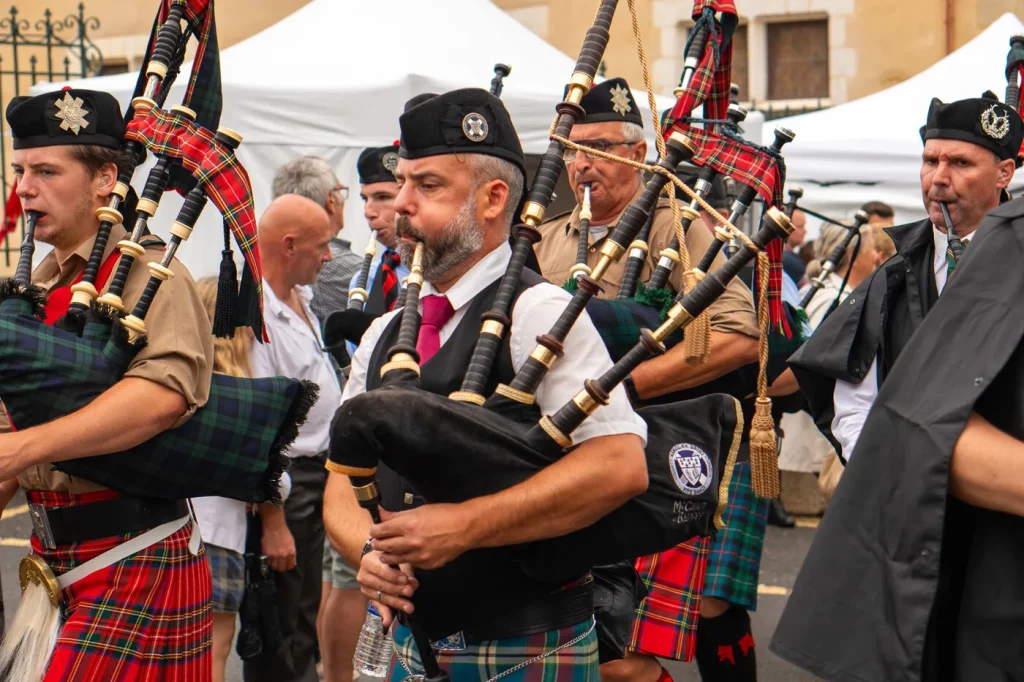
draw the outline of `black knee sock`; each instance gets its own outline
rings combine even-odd
[[[702,682],[757,682],[755,644],[751,631],[749,614],[742,608],[732,605],[726,612],[715,618],[700,617],[697,632],[696,658]]]

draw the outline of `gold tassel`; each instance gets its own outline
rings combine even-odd
[[[758,397],[755,403],[755,413],[752,420],[749,438],[752,484],[756,496],[765,499],[775,499],[780,493],[776,434],[771,409],[771,399],[764,397]]]
[[[759,370],[757,384],[757,397],[749,436],[752,486],[756,495],[763,499],[775,499],[780,491],[776,433],[771,409],[772,404],[767,395],[767,375],[769,327],[768,294],[768,282],[769,266],[767,256],[760,252],[757,257],[758,277],[760,284],[757,311],[759,327]]]
[[[707,361],[710,353],[710,319],[708,314],[705,310],[686,327],[684,335],[684,356],[687,363],[691,365],[698,365]],[[685,232],[682,228],[681,219],[682,215],[675,196],[675,188],[672,183],[668,183],[663,190],[668,195],[673,216],[673,221],[676,237],[679,245],[678,250],[683,276],[681,283],[685,292],[690,292],[700,282],[700,273],[691,268]]]
[[[711,331],[710,318],[706,309],[686,327],[684,341],[684,356],[688,364],[693,365],[703,364],[709,359],[711,348]],[[686,291],[691,291],[698,284],[704,275],[695,269],[687,271],[685,278]],[[682,245],[681,250],[687,248]],[[688,257],[684,260],[689,261]]]

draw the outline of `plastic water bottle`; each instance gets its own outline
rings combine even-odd
[[[367,616],[362,628],[356,649],[353,663],[356,670],[359,674],[379,678],[387,677],[393,650],[393,637],[390,629],[384,630],[382,618],[374,605],[370,604],[367,609]]]

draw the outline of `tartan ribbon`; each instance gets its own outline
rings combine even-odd
[[[728,176],[745,185],[753,188],[767,205],[782,206],[785,166],[777,159],[749,144],[744,144],[738,136],[727,137],[714,132],[694,127],[682,121],[676,121],[672,128],[688,136],[699,147],[693,162],[701,166],[710,165],[719,174]],[[767,253],[770,262],[768,299],[771,324],[789,339],[793,333],[782,306],[782,263],[783,243],[781,239],[776,239],[768,244]]]
[[[173,3],[184,3],[184,16],[197,42],[192,68],[183,103],[196,113],[196,123],[203,128],[215,131],[219,126],[223,103],[218,43],[213,4],[212,0],[163,0],[155,18],[143,64],[147,64],[155,47],[159,30],[166,19]],[[195,185],[196,179],[186,169],[176,166],[171,169],[168,189],[173,189],[184,195]],[[142,96],[148,77],[143,68],[139,75],[133,97]],[[174,76],[169,72],[161,88],[173,86]],[[134,108],[129,106],[125,121],[130,121],[134,116]]]
[[[138,112],[128,125],[125,137],[145,144],[153,153],[181,160],[181,165],[190,172],[203,187],[228,224],[236,242],[243,254],[246,265],[255,286],[257,303],[256,315],[246,315],[244,310],[238,312],[246,317],[236,320],[240,326],[251,326],[258,339],[268,340],[263,323],[262,274],[251,185],[247,173],[232,151],[217,142],[211,131],[181,117],[173,117],[157,108]]]
[[[734,0],[694,0],[693,16],[696,22],[691,37],[702,24],[708,28],[709,36],[704,54],[688,86],[680,92],[676,103],[666,116],[664,129],[666,138],[675,130],[687,135],[700,148],[693,161],[699,165],[711,165],[716,171],[754,189],[768,205],[782,206],[785,167],[782,161],[746,142],[737,134],[722,135],[690,125],[688,119],[698,106],[704,104],[704,118],[710,120],[724,120],[728,111],[731,82],[732,34],[738,21]],[[793,335],[781,302],[783,241],[777,239],[768,244],[767,253],[770,262],[769,279],[770,324],[789,338]],[[722,15],[719,24],[715,26],[715,13]]]
[[[396,251],[390,248],[385,250],[380,263],[380,271],[383,277],[382,282],[382,289],[387,311],[393,310],[398,300],[400,288],[397,273],[397,269],[401,265],[400,254]]]
[[[732,50],[731,38],[737,22],[737,16],[733,0],[695,0],[693,15],[696,23],[691,33],[691,40],[703,25],[709,33],[703,56],[689,84],[679,95],[676,103],[669,114],[669,128],[675,120],[687,117],[700,105],[705,104],[705,118],[721,119],[725,117],[729,103]],[[716,22],[715,12],[720,12],[722,16],[721,22]]]

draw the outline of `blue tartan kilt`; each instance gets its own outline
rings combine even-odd
[[[736,463],[729,489],[728,505],[723,515],[725,528],[717,533],[711,544],[704,584],[703,596],[717,598],[751,611],[756,610],[760,563],[767,521],[768,500],[758,498],[754,493],[751,480],[750,461]],[[745,442],[741,447],[746,448]]]
[[[510,682],[600,682],[598,641],[593,618],[578,625],[529,636],[481,642],[459,651],[437,651],[438,664],[449,673],[451,682],[484,682],[532,659],[539,658],[501,679]],[[394,652],[388,677],[389,682],[401,682],[413,674],[423,675],[424,671],[409,629],[401,625],[394,625]],[[550,653],[561,646],[566,647],[554,653]]]

